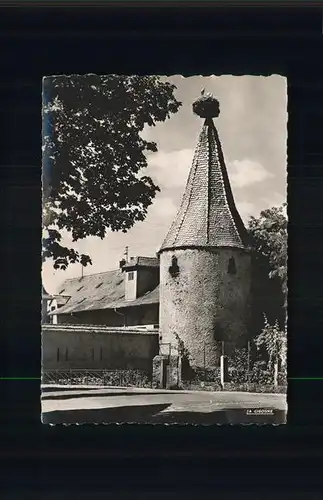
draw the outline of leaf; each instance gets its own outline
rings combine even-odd
[[[178,110],[181,104],[174,96],[175,86],[161,81],[159,77],[110,75],[106,76],[87,75],[66,77],[60,76],[46,79],[45,83],[48,93],[44,91],[43,120],[43,203],[50,209],[43,219],[44,227],[52,231],[50,238],[46,243],[45,258],[53,258],[55,266],[64,267],[83,259],[84,265],[90,264],[92,260],[60,245],[60,231],[67,230],[75,241],[91,236],[103,238],[107,230],[127,232],[137,221],[143,221],[159,188],[149,176],[140,176],[140,172],[147,167],[147,159],[143,151],[157,152],[157,143],[144,141],[139,134],[146,125],[154,126],[155,122],[163,121]]]

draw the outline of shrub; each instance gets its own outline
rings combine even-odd
[[[236,349],[233,354],[228,360],[228,370],[230,382],[235,383],[240,383],[247,382],[248,376],[248,354],[247,349],[244,348],[240,349]]]
[[[268,355],[269,361],[269,369],[272,369],[275,362],[280,361],[281,366],[283,371],[287,370],[287,334],[286,330],[280,330],[277,319],[274,324],[270,324],[267,319],[266,315],[264,315],[264,326],[261,333],[255,340],[256,345],[258,350],[264,347]]]
[[[252,383],[259,385],[264,385],[264,386],[273,384],[273,373],[269,370],[267,361],[260,360],[262,361],[256,361],[253,365],[251,370],[250,373],[249,381]]]
[[[68,370],[70,371],[46,372],[43,375],[43,383],[46,383],[62,385],[95,385],[100,386],[105,385],[131,387],[151,387],[151,380],[147,373],[137,370],[99,370],[95,371],[87,370]]]

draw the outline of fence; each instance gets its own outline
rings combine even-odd
[[[134,370],[106,370],[80,369],[60,370],[57,369],[53,370],[43,370],[42,375],[42,385],[87,385],[108,386],[131,387],[151,387],[152,383],[150,375],[144,371]]]
[[[203,359],[203,366],[193,368],[190,375],[184,382],[185,387],[204,386],[211,386],[228,390],[254,390],[258,392],[262,390],[275,390],[285,392],[287,384],[287,377],[286,368],[278,357],[270,361],[264,349],[258,349],[254,341],[250,341],[243,345],[238,345],[228,342],[218,342],[216,346],[212,345],[212,349],[206,344],[204,344]],[[225,374],[222,374],[222,381],[221,379],[220,362],[221,356],[225,356]],[[210,364],[208,356],[212,356],[216,361],[216,367],[209,369]],[[214,358],[214,347],[217,355]],[[225,383],[223,388],[222,382],[224,378]]]

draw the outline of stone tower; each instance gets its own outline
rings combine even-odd
[[[243,345],[248,338],[249,309],[250,303],[251,258],[248,249],[248,235],[234,202],[218,134],[212,119],[219,115],[219,103],[210,93],[202,96],[193,104],[193,111],[205,120],[198,141],[182,202],[176,217],[159,251],[160,261],[160,334],[162,343],[171,343],[175,353],[180,339],[189,352],[192,366],[212,368],[218,365],[218,360],[224,340],[229,350],[232,343]]]

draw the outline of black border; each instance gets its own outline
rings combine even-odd
[[[322,196],[323,178],[320,174],[322,159],[322,18],[319,8],[264,8],[225,9],[203,4],[203,9],[181,6],[127,9],[122,6],[92,8],[42,7],[0,8],[0,36],[3,53],[0,84],[2,132],[0,138],[2,243],[1,248],[1,353],[1,376],[38,376],[40,364],[40,212],[41,208],[40,183],[41,77],[55,73],[81,73],[90,72],[180,74],[285,74],[288,78],[288,121],[289,287],[289,376],[322,376],[322,312],[321,301],[322,265],[321,232],[323,225]],[[320,395],[323,382],[289,382],[289,425],[276,428],[172,427],[92,426],[51,428],[40,424],[39,381],[0,382],[1,397],[0,432],[1,453],[6,461],[2,487],[14,491],[52,492],[75,491],[92,492],[103,490],[112,492],[133,491],[180,491],[184,494],[229,489],[236,492],[259,488],[261,478],[266,478],[269,488],[278,490],[289,483],[297,492],[315,490],[319,483],[314,474],[319,464],[323,411]],[[291,479],[285,466],[292,462],[299,470]],[[260,461],[266,469],[256,474],[248,474]],[[310,469],[308,462],[315,454],[317,458]]]

